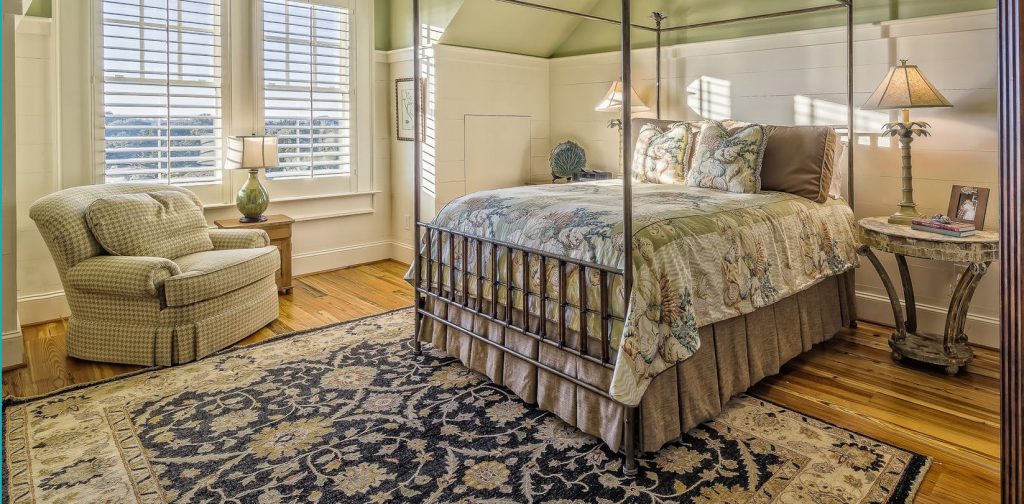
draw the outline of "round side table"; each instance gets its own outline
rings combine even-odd
[[[968,338],[964,331],[970,301],[979,282],[991,263],[999,259],[998,233],[980,231],[971,237],[959,238],[915,230],[908,226],[888,223],[886,217],[873,217],[859,220],[862,243],[857,252],[866,257],[877,271],[887,292],[893,312],[896,327],[889,340],[893,359],[899,361],[905,357],[918,361],[944,366],[947,374],[953,375],[973,359],[973,352],[967,344]],[[934,336],[918,331],[914,290],[905,257],[912,257],[942,261],[968,263],[967,267],[959,279],[950,302],[943,336]],[[897,293],[889,276],[873,250],[895,254],[905,298],[906,319]]]

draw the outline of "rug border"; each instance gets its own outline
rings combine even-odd
[[[907,462],[907,467],[896,486],[894,487],[890,496],[890,502],[897,497],[902,498],[899,502],[911,502],[908,498],[915,497],[928,471],[933,463],[933,457],[921,454],[917,452],[877,438],[853,430],[815,416],[806,414],[777,402],[748,391],[742,394],[787,410],[795,412],[803,416],[844,431],[850,432],[869,440],[896,448],[909,453],[912,458]],[[917,472],[910,478],[912,471]]]

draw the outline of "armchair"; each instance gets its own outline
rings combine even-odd
[[[39,229],[55,261],[71,311],[67,332],[68,355],[88,360],[152,366],[178,364],[201,358],[241,340],[277,318],[278,300],[274,276],[280,262],[278,248],[271,246],[266,232],[258,230],[209,230],[214,249],[173,258],[108,255],[93,235],[86,221],[87,208],[96,200],[111,195],[174,191],[182,192],[201,207],[199,199],[188,190],[160,184],[136,184],[132,183],[76,187],[57,192],[35,202],[30,209],[30,216]]]

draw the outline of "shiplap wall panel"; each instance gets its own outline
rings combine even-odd
[[[855,106],[864,102],[898,58],[910,58],[954,104],[956,108],[913,110],[912,119],[931,122],[933,137],[917,139],[913,145],[915,199],[923,213],[945,212],[952,184],[972,184],[991,188],[986,229],[998,227],[996,91],[996,22],[994,10],[856,27]],[[698,119],[701,112],[688,106],[693,94],[687,89],[703,78],[711,79],[729,117],[773,124],[845,123],[846,81],[844,30],[829,29],[669,47],[663,50],[663,118]],[[614,79],[619,78],[619,57],[616,52],[550,60],[551,143],[572,139],[584,145],[592,168],[617,169],[618,133],[605,126],[616,115],[592,111]],[[857,217],[892,214],[900,200],[900,155],[898,144],[877,137],[881,124],[896,116],[884,111],[857,111],[857,130],[861,133],[856,152]],[[960,269],[957,265],[911,260],[923,329],[941,333],[943,314]],[[978,288],[966,329],[974,341],[990,346],[998,345],[998,267],[992,267]],[[858,275],[862,317],[892,323],[881,283],[869,265]],[[654,109],[654,50],[634,50],[633,69],[634,87],[643,100]],[[882,258],[892,275],[896,275],[895,262],[888,256]]]

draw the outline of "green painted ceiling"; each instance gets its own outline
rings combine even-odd
[[[615,25],[593,21],[501,3],[496,0],[421,0],[423,22],[444,30],[441,43],[543,57],[555,57],[619,50],[619,31]],[[649,14],[655,10],[669,15],[668,26],[732,18],[829,4],[831,0],[674,0],[633,0],[632,14],[635,23],[652,24]],[[844,25],[845,11],[838,9],[833,11],[731,24],[708,28],[666,33],[662,41],[667,45],[777,33]],[[855,12],[857,23],[863,23],[995,8],[997,0],[857,0]],[[376,22],[378,49],[397,49],[411,46],[411,0],[376,0],[379,12],[390,12],[390,23]],[[541,3],[615,19],[619,18],[620,0],[533,0]],[[654,46],[653,33],[634,31],[634,48]],[[389,40],[390,44],[384,48],[382,40]],[[379,33],[385,29],[389,30],[386,37]]]

